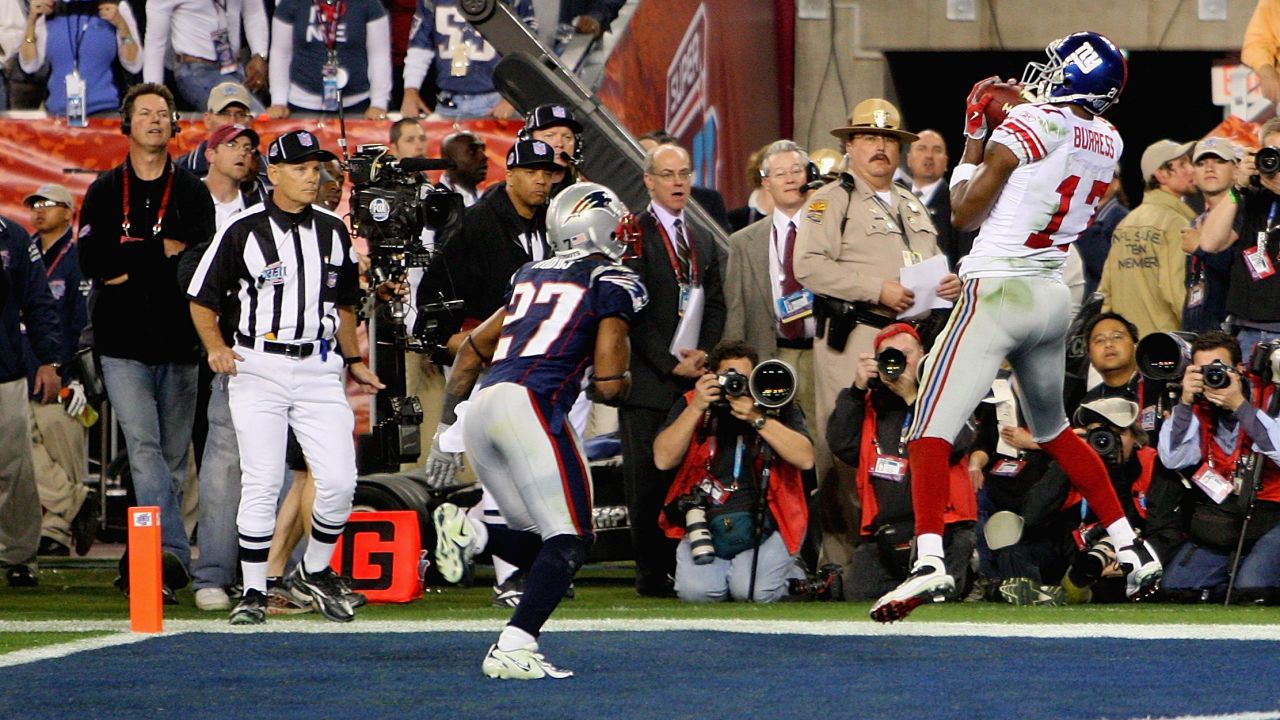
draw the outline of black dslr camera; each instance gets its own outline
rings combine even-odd
[[[1280,171],[1280,149],[1273,147],[1264,147],[1257,151],[1254,158],[1255,167],[1259,174],[1251,176],[1250,181],[1253,186],[1260,186],[1260,175],[1272,176]]]
[[[900,350],[892,347],[883,349],[875,356],[879,376],[890,382],[897,380],[907,368],[907,360],[905,354]]]
[[[720,402],[724,404],[728,404],[728,398],[742,397],[749,393],[749,377],[731,368],[717,375],[717,383],[722,391]]]
[[[1231,367],[1219,359],[1215,359],[1209,364],[1202,366],[1201,370],[1205,386],[1214,389],[1223,389],[1229,386],[1231,379]]]
[[[1118,465],[1122,454],[1122,447],[1120,435],[1112,428],[1103,426],[1089,430],[1086,436],[1086,442],[1093,451],[1108,464]]]

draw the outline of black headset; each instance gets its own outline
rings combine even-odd
[[[176,137],[180,131],[180,116],[175,106],[166,99],[166,103],[170,110],[171,128],[172,128],[171,137]],[[120,129],[123,135],[128,136],[131,134],[131,120],[128,114],[126,105],[122,104],[120,109],[121,123]]]
[[[536,107],[525,116],[525,122],[521,129],[517,132],[517,140],[531,140],[533,131],[529,126],[535,121],[537,108]],[[575,146],[571,160],[571,164],[576,169],[582,158],[583,144],[583,132],[574,132]]]

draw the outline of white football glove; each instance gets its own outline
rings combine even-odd
[[[447,452],[441,449],[440,440],[442,436],[452,425],[440,422],[433,438],[430,453],[425,466],[425,470],[429,487],[438,488],[453,484],[457,474],[462,465],[463,452]]]
[[[69,392],[64,401],[64,406],[65,410],[70,416],[78,418],[87,405],[87,400],[83,386],[79,381],[72,381],[65,387]]]

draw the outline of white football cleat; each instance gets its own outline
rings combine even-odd
[[[455,504],[445,502],[439,505],[432,514],[436,535],[435,557],[439,574],[449,583],[456,584],[465,576],[468,564],[477,551],[477,534],[465,512]]]
[[[538,651],[536,645],[509,651],[499,650],[495,643],[490,648],[482,664],[482,672],[489,678],[527,680],[547,678],[556,679],[570,678],[574,676],[574,672],[564,669],[558,668],[551,663]]]
[[[897,588],[881,597],[873,606],[870,612],[871,618],[879,622],[892,622],[904,619],[917,607],[927,601],[940,602],[956,589],[954,580],[947,572],[942,558],[934,556],[926,556],[917,560],[910,575]]]
[[[1120,549],[1116,555],[1117,562],[1126,574],[1126,595],[1135,602],[1148,598],[1156,591],[1162,578],[1163,570],[1161,562],[1149,549],[1143,541],[1139,540],[1132,545]]]

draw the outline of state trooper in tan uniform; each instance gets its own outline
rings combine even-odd
[[[915,302],[913,292],[898,282],[901,268],[941,253],[935,228],[926,208],[910,191],[892,182],[903,142],[914,142],[918,136],[901,128],[900,113],[893,104],[879,98],[865,100],[854,107],[848,125],[830,131],[843,141],[849,170],[811,196],[801,214],[794,259],[795,277],[813,294],[818,336],[813,345],[818,433],[825,436],[827,422],[839,391],[852,385],[860,357],[871,353],[875,335]],[[937,289],[940,296],[954,300],[962,287],[957,276],[949,273]],[[852,482],[840,483],[839,501],[845,513],[853,511]],[[848,564],[829,536],[822,543],[826,561]],[[849,520],[850,537],[856,534],[856,517]]]

